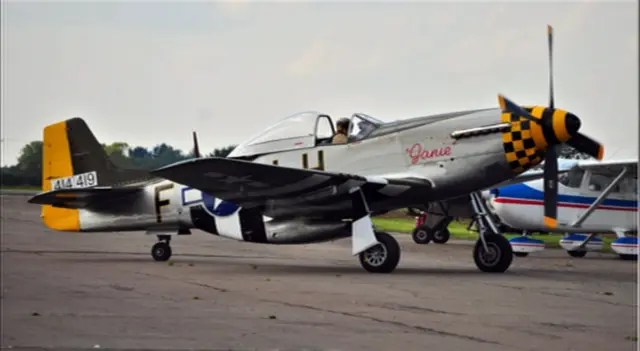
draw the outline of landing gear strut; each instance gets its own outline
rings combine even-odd
[[[509,268],[513,258],[513,251],[510,243],[500,232],[490,215],[479,193],[475,192],[470,194],[471,204],[475,214],[474,218],[477,222],[479,227],[479,238],[476,243],[473,252],[474,261],[479,269],[484,272],[496,272],[500,273],[504,272]]]
[[[155,261],[168,261],[172,254],[172,252],[170,244],[171,236],[169,235],[158,235],[157,237],[159,241],[155,244],[153,246],[151,250],[151,254]]]
[[[396,239],[388,233],[377,231],[375,233],[376,239],[381,243],[359,254],[359,259],[362,266],[366,271],[373,273],[389,273],[393,271],[399,263],[400,257],[400,247]]]

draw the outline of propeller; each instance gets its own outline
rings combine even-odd
[[[553,28],[548,25],[549,88],[550,95],[548,107],[539,119],[535,117],[502,95],[498,96],[500,106],[503,112],[508,112],[526,119],[540,126],[549,144],[544,160],[544,221],[546,226],[553,228],[557,227],[557,199],[558,195],[557,184],[558,171],[557,150],[557,145],[564,142],[578,150],[599,160],[603,159],[604,149],[602,145],[590,138],[578,132],[581,124],[579,118],[568,112],[555,109],[553,74]]]
[[[197,135],[195,131],[193,131],[193,138],[194,150],[193,148],[194,156],[197,158],[201,158],[201,153],[200,155],[199,149],[197,137]]]

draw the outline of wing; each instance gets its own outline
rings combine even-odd
[[[492,186],[483,190],[502,187],[505,186],[522,183],[534,180],[541,179],[544,177],[544,173],[542,169],[538,170],[539,169],[533,169],[523,173],[515,177],[508,180]],[[569,172],[569,168],[558,168],[558,174]]]
[[[29,203],[45,205],[51,205],[55,207],[78,209],[91,207],[106,203],[137,192],[142,188],[134,187],[123,187],[119,188],[107,187],[93,187],[91,188],[61,189],[46,192],[38,194],[28,200]]]
[[[626,176],[632,178],[637,178],[638,168],[638,159],[622,159],[620,160],[606,160],[602,161],[592,160],[579,161],[575,163],[574,167],[590,171],[593,173],[600,174],[614,178],[620,174],[625,167],[628,169]]]
[[[304,201],[312,202],[334,197],[341,194],[347,194],[351,188],[361,187],[367,197],[373,192],[393,196],[416,188],[431,189],[431,183],[426,179],[406,174],[390,175],[383,177],[366,177],[352,174],[328,172],[310,169],[303,169],[264,164],[234,159],[214,157],[210,158],[193,159],[180,162],[152,171],[156,175],[199,190],[221,199],[233,202],[244,207],[264,206],[274,200],[295,198]]]

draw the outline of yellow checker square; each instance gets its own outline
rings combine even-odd
[[[517,161],[518,159],[515,152],[510,152],[505,154],[506,156],[507,161],[510,162]]]
[[[523,166],[527,166],[530,162],[530,161],[528,157],[524,157],[522,158],[521,158],[517,161]]]
[[[517,122],[513,122],[511,127],[511,131],[513,132],[518,131],[522,131],[520,121]]]
[[[505,143],[509,143],[513,141],[513,137],[511,133],[504,133],[503,136],[503,142]]]
[[[524,142],[520,140],[517,140],[513,142],[513,144],[514,150],[518,151],[519,150],[524,150]]]
[[[532,134],[530,129],[524,129],[526,130],[522,130],[521,133],[522,139],[528,139],[532,138]]]
[[[528,156],[532,156],[536,154],[537,150],[534,148],[528,148],[530,149],[526,149],[525,151],[527,155]]]

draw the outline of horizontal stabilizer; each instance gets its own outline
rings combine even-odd
[[[41,193],[28,200],[30,204],[51,205],[55,207],[78,209],[91,207],[101,203],[106,203],[137,192],[141,191],[143,188],[133,187],[122,187],[118,188],[108,187],[94,187],[90,188],[68,189],[60,189]]]

